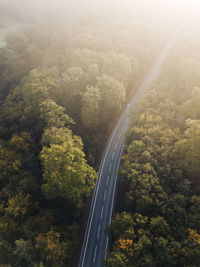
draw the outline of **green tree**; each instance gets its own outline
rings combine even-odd
[[[184,102],[181,106],[181,114],[183,114],[186,119],[191,119],[195,120],[195,119],[199,120],[200,118],[200,105],[199,107],[200,99],[200,88],[197,88],[197,87],[192,90],[192,97],[188,100]]]
[[[23,239],[18,239],[20,240],[15,240],[15,248],[13,253],[16,257],[16,266],[28,265],[29,266],[33,265],[35,263],[32,260],[33,244],[28,239],[27,241]]]
[[[129,266],[128,264],[128,260],[124,254],[119,252],[113,252],[109,254],[105,263],[105,266],[108,267],[114,267],[112,266],[121,267],[125,267]]]
[[[100,123],[100,109],[101,95],[98,89],[99,88],[89,87],[88,87],[86,92],[83,94],[83,98],[82,115],[82,122],[84,126],[91,130],[96,129],[96,128]]]
[[[52,95],[54,94],[57,86],[57,73],[55,69],[48,69],[44,70],[32,70],[26,78],[22,82],[20,86],[15,88],[12,93],[9,94],[7,100],[4,104],[3,113],[1,117],[1,122],[6,125],[10,132],[15,133],[21,131],[28,131],[32,130],[36,134],[41,133],[42,129],[38,125],[40,114],[40,104]],[[31,126],[35,125],[34,128]]]
[[[102,72],[109,76],[110,76],[116,79],[122,83],[125,87],[128,83],[129,79],[132,72],[131,63],[129,59],[126,55],[122,54],[118,54],[110,53],[105,55],[103,59],[103,65]]]
[[[101,107],[101,115],[102,121],[107,121],[111,118],[116,115],[121,111],[123,103],[124,103],[125,99],[125,89],[123,85],[118,81],[114,78],[106,75],[100,76],[102,77],[97,78],[97,87],[100,91],[102,96]]]
[[[198,184],[200,176],[200,168],[199,164],[200,158],[200,121],[198,120],[187,120],[185,124],[186,128],[183,138],[179,140],[176,144],[176,153],[178,156],[179,161],[181,166],[184,170],[189,176],[192,181]]]
[[[46,100],[40,104],[40,118],[41,122],[44,126],[44,128],[46,128],[57,127],[57,128],[66,126],[72,124],[73,122],[69,117],[68,115],[64,113],[65,109],[62,107],[58,105],[53,101],[49,99]]]
[[[47,199],[54,199],[60,197],[71,201],[77,205],[80,209],[82,207],[84,198],[89,197],[92,188],[93,188],[96,175],[95,171],[88,165],[85,159],[85,156],[82,150],[83,146],[81,139],[76,136],[73,136],[71,132],[66,128],[53,128],[45,130],[43,137],[43,142],[44,146],[41,152],[41,158],[43,169],[43,179],[44,183],[42,187],[45,195]]]

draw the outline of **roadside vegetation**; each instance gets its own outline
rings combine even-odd
[[[174,48],[164,67],[159,79],[146,94],[132,112],[132,121],[126,139],[126,144],[121,166],[118,187],[116,210],[113,220],[107,231],[112,240],[112,249],[106,261],[105,266],[151,267],[170,266],[179,266],[196,267],[200,266],[200,146],[200,62],[199,53],[200,37],[196,31],[197,20],[193,20],[187,27]]]

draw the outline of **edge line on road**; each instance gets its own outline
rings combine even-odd
[[[96,245],[94,253],[93,262],[94,263],[95,263],[97,250],[97,245]]]

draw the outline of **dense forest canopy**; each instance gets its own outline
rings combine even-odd
[[[196,30],[199,20],[194,19],[188,23],[164,65],[163,70],[158,80],[133,110],[131,124],[126,139],[126,145],[121,165],[118,189],[116,213],[107,231],[112,240],[112,251],[105,262],[105,266],[200,266],[200,260],[200,157],[200,114],[199,110],[200,104],[200,59],[199,55],[200,35]]]
[[[195,267],[199,266],[200,250],[200,230],[199,226],[200,214],[199,184],[200,140],[200,61],[199,50],[200,44],[199,25],[200,21],[195,13],[198,5],[196,1],[166,1],[162,0],[104,1],[90,0],[60,1],[39,0],[35,1],[15,0],[8,1],[0,0],[0,263],[9,266],[76,266],[82,240],[91,194],[95,184],[100,158],[109,135],[121,113],[176,28],[185,18],[189,18],[179,39],[164,66],[161,76],[133,111],[132,120],[126,139],[126,143],[120,173],[115,217],[107,230],[112,242],[110,251],[105,266],[186,266]]]

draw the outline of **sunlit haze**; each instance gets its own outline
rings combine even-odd
[[[193,267],[200,267],[200,0],[0,0],[0,266],[9,267]]]

